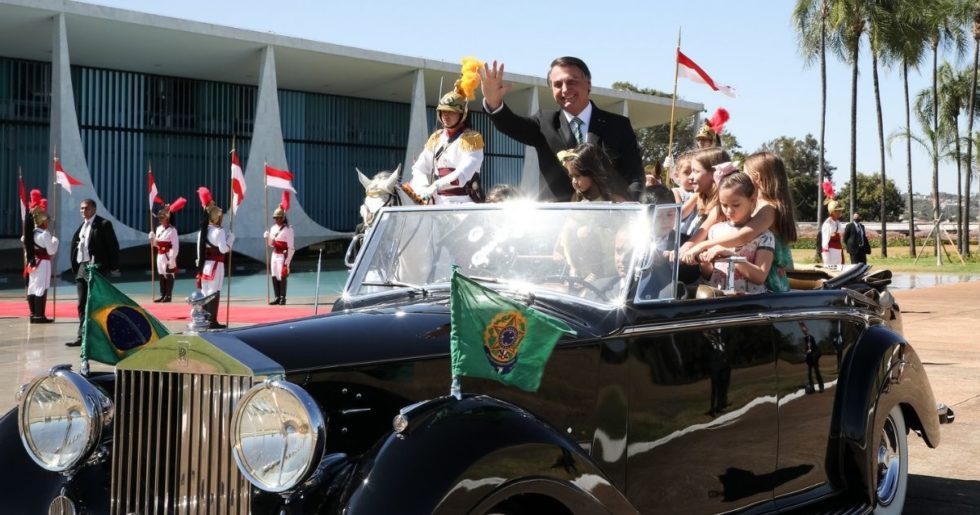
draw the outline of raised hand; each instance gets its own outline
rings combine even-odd
[[[485,100],[486,106],[491,111],[495,110],[501,106],[503,102],[503,98],[511,88],[511,84],[506,84],[503,79],[504,73],[504,64],[494,60],[491,64],[485,62],[483,71],[481,73],[481,90]]]

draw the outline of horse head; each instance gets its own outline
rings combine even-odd
[[[356,167],[359,181],[365,189],[365,199],[360,208],[360,214],[362,218],[364,230],[368,228],[373,224],[376,215],[382,207],[393,205],[401,205],[402,201],[401,194],[401,188],[398,187],[401,169],[400,163],[394,171],[382,171],[375,174],[372,178],[368,177]]]

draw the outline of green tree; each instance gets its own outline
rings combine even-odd
[[[881,180],[873,174],[858,174],[857,188],[853,192],[857,201],[855,206],[856,212],[861,213],[866,219],[870,213],[877,213],[883,198],[886,208],[886,221],[898,221],[900,216],[904,213],[904,201],[893,180],[887,178],[883,189]],[[841,198],[849,198],[852,193],[851,183],[846,183],[838,194]]]
[[[821,161],[824,176],[831,179],[835,168],[825,159],[820,159],[820,144],[811,134],[807,134],[802,140],[786,136],[782,136],[766,142],[760,147],[759,151],[771,152],[779,156],[786,166],[790,189],[796,209],[796,219],[801,220],[818,220],[818,209],[822,200],[822,189],[818,186],[821,169]]]
[[[668,144],[670,123],[644,128],[635,130],[644,165],[662,162],[669,153]],[[674,147],[681,151],[691,148],[695,145],[696,123],[697,116],[690,116],[674,120]],[[640,88],[628,82],[614,82],[611,89],[669,98],[670,94],[651,88]]]
[[[969,99],[967,126],[967,144],[965,160],[967,167],[965,178],[965,192],[966,198],[963,218],[962,222],[963,230],[960,234],[968,234],[970,218],[971,179],[973,167],[972,152],[974,141],[973,131],[975,114],[978,107],[976,102],[978,90],[978,69],[980,69],[980,0],[968,0],[968,5],[971,30],[971,34],[974,41],[974,51],[972,63],[970,70],[971,78],[971,87]],[[959,238],[962,246],[961,251],[965,256],[970,254],[969,238]]]

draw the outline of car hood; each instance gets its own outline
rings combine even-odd
[[[450,319],[448,297],[421,302],[417,301],[337,311],[330,314],[230,330],[224,333],[238,339],[279,363],[287,373],[300,371],[352,366],[363,364],[442,357],[449,354]],[[567,306],[538,301],[535,308],[562,319],[576,331],[576,337],[565,336],[558,344],[572,343],[595,338],[619,325],[612,314],[580,313],[566,310]]]

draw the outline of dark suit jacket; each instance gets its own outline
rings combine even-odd
[[[854,223],[852,222],[845,225],[844,236],[844,243],[848,253],[853,255],[866,254],[870,254],[871,251],[869,242],[867,236],[866,229],[864,235],[864,241],[862,246],[859,242],[859,235]]]
[[[99,265],[99,269],[104,272],[118,269],[119,245],[111,222],[97,215],[93,219],[89,240],[89,254],[93,263]],[[79,266],[77,259],[77,252],[80,239],[80,234],[84,221],[75,232],[71,241],[70,258],[73,273],[77,273]]]
[[[505,103],[498,112],[489,116],[497,130],[522,143],[535,148],[544,182],[538,195],[540,200],[570,201],[573,190],[566,171],[556,157],[558,151],[575,148],[576,142],[565,116],[558,110],[542,110],[530,117],[518,116]],[[599,109],[594,103],[586,141],[603,147],[611,159],[616,172],[623,182],[624,188],[634,185],[630,190],[634,192],[642,191],[644,173],[636,137],[628,118]]]

